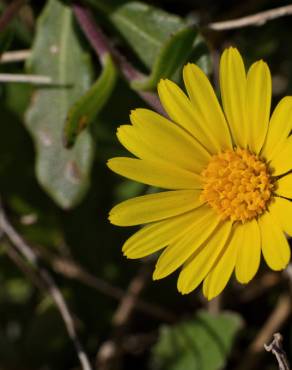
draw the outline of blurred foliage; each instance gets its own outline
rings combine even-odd
[[[77,35],[74,30],[72,9],[55,0],[51,0],[47,4],[39,18],[36,30],[36,37],[32,46],[32,53],[28,63],[28,71],[33,74],[45,75],[50,77],[53,85],[36,89],[26,116],[26,123],[35,143],[36,151],[36,174],[40,183],[58,204],[64,208],[73,207],[88,187],[89,173],[93,157],[93,144],[88,132],[83,132],[72,150],[65,149],[62,140],[63,128],[67,113],[70,108],[88,89],[92,82],[91,62],[87,54],[83,51]]]
[[[141,91],[155,91],[155,85],[160,78],[168,77],[181,83],[181,66],[188,61],[196,62],[213,78],[216,87],[219,54],[226,45],[233,44],[240,49],[248,64],[258,58],[266,59],[271,68],[274,80],[274,104],[284,95],[292,92],[292,53],[289,17],[277,19],[259,27],[251,27],[225,32],[211,32],[202,26],[211,21],[231,19],[274,7],[281,4],[271,0],[249,0],[242,2],[231,0],[156,0],[141,2],[121,0],[85,0],[96,20],[115,46],[145,77],[130,82],[125,81],[108,55],[102,64],[76,22],[72,7],[75,2],[68,0],[29,1],[0,36],[0,53],[25,49],[32,51],[28,60],[11,63],[0,63],[0,73],[25,73],[48,76],[52,83],[43,86],[19,83],[1,83],[0,190],[6,210],[15,227],[40,254],[51,268],[50,255],[56,255],[63,259],[72,259],[93,277],[98,278],[114,287],[126,289],[143,264],[124,260],[120,247],[133,230],[112,227],[107,220],[108,210],[119,201],[153,190],[115,176],[105,165],[107,159],[124,153],[115,136],[116,127],[127,122],[130,109],[148,106],[138,95]],[[141,299],[177,316],[175,322],[167,323],[167,314],[158,316],[136,309],[119,335],[122,351],[118,361],[120,369],[196,369],[213,370],[222,368],[237,369],[246,350],[273,310],[281,293],[288,289],[286,279],[279,279],[268,289],[261,288],[266,272],[264,267],[252,283],[245,287],[232,282],[221,297],[221,308],[234,312],[213,316],[205,312],[208,306],[198,291],[186,297],[177,294],[175,276],[154,284],[149,278]],[[53,369],[57,370],[78,368],[78,361],[59,314],[52,302],[9,258],[7,240],[2,236],[0,247],[0,368],[7,370]],[[54,275],[68,303],[76,315],[76,323],[86,350],[93,362],[100,346],[114,336],[113,317],[119,301],[112,297],[112,291],[104,292],[89,286],[82,281],[69,278],[63,270]],[[283,330],[288,357],[292,358],[291,323],[287,322]],[[268,355],[261,359],[260,369],[275,369],[274,363]],[[0,7],[2,15],[10,0]],[[64,141],[71,147],[66,149]]]
[[[152,365],[154,370],[178,370],[189,369],[214,370],[222,368],[231,350],[235,335],[241,325],[241,318],[235,314],[223,313],[216,316],[208,314],[207,312],[198,312],[195,318],[191,320],[185,321],[173,326],[162,326],[160,332],[157,344],[154,346],[153,351]]]
[[[74,105],[68,112],[64,130],[64,139],[66,147],[71,147],[75,142],[77,137],[83,130],[89,126],[107,101],[115,85],[116,77],[116,69],[113,61],[111,55],[106,55],[104,59],[104,67],[102,73],[96,81],[84,95]]]

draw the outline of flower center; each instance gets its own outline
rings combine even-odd
[[[274,185],[267,165],[255,155],[244,149],[236,148],[233,150],[227,150],[219,154],[212,157],[207,167],[202,171],[203,185],[203,190],[201,194],[201,199],[205,201],[219,213],[223,219],[229,219],[233,221],[238,221],[245,222],[254,218],[260,215],[266,210],[268,202],[270,201]]]

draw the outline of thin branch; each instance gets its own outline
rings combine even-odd
[[[286,354],[282,347],[282,343],[283,339],[282,335],[279,333],[275,333],[273,336],[273,341],[268,345],[264,345],[265,350],[272,353],[276,358],[278,362],[279,370],[290,370],[290,368]]]
[[[104,342],[99,349],[96,356],[96,368],[100,370],[112,370],[116,369],[121,360],[124,350],[123,345],[127,327],[131,318],[131,314],[133,313],[138,297],[145,287],[149,277],[149,266],[144,265],[130,283],[126,293],[121,301],[112,319],[113,329],[112,338]]]
[[[273,333],[279,329],[288,318],[291,313],[291,301],[289,295],[284,295],[279,298],[277,305],[274,310],[267,320],[262,328],[259,332],[253,343],[251,344],[250,349],[253,352],[257,352],[262,351],[263,346],[266,341],[270,338]]]
[[[126,293],[120,302],[119,306],[116,311],[114,315],[112,320],[113,324],[116,328],[125,326],[135,308],[139,296],[146,285],[147,281],[149,281],[150,275],[149,266],[143,266],[141,270],[137,275],[131,282],[128,288]]]
[[[110,54],[115,61],[117,66],[127,81],[131,83],[135,80],[143,79],[144,75],[132,66],[123,55],[118,52],[111,44],[111,42],[95,22],[91,13],[87,8],[79,4],[73,4],[73,10],[80,27],[99,58],[102,65],[104,62],[104,58],[106,54]],[[141,98],[158,112],[165,115],[165,113],[156,94],[148,92],[135,91]]]
[[[289,286],[291,301],[292,299],[292,263],[289,263],[285,270],[283,272],[284,276],[287,278]]]
[[[18,50],[16,51],[8,51],[4,53],[0,56],[0,63],[2,64],[7,63],[20,62],[24,61],[30,57],[31,53],[31,51],[29,50]]]
[[[1,73],[0,76],[0,83],[3,82],[25,83],[35,84],[40,85],[38,84],[43,84],[47,85],[48,84],[52,84],[52,80],[51,77],[47,76],[38,75],[18,74],[9,74]]]
[[[96,25],[92,15],[89,10],[85,8],[79,4],[73,4],[73,10],[76,18],[83,32],[99,59],[102,65],[103,65],[105,61],[105,57],[110,51],[111,55],[113,52],[112,48],[108,43],[106,37],[98,26]]]
[[[53,255],[51,252],[38,250],[42,256],[48,260],[55,272],[63,275],[71,279],[77,280],[103,294],[117,300],[123,300],[125,296],[131,296],[131,291],[130,293],[118,287],[114,286],[108,282],[91,274],[73,260],[68,258]],[[164,308],[152,303],[146,302],[136,296],[135,309],[139,310],[145,314],[156,318],[156,319],[170,322],[174,322],[176,318],[174,314]]]
[[[288,16],[292,15],[292,5],[288,5],[261,12],[251,15],[244,17],[226,21],[218,22],[214,22],[207,25],[207,28],[216,31],[221,31],[233,29],[242,28],[250,26],[260,26],[271,20],[281,17]]]
[[[0,18],[0,32],[3,32],[5,29],[18,13],[18,12],[21,8],[27,1],[28,0],[15,0],[9,4],[5,9],[3,13]]]
[[[291,314],[291,300],[288,294],[283,294],[279,299],[277,304],[275,308],[257,335],[252,343],[251,343],[243,357],[242,361],[237,369],[238,370],[249,370],[259,368],[258,363],[263,353],[263,349],[264,345],[275,332],[278,331]]]
[[[38,256],[30,246],[24,240],[18,233],[10,223],[0,202],[0,227],[14,246],[18,253],[30,263],[46,287],[61,315],[65,324],[68,334],[74,345],[82,368],[84,370],[92,370],[88,357],[84,351],[77,335],[73,319],[65,300],[61,292],[55,283],[54,279],[46,268],[42,266]]]
[[[220,313],[221,309],[222,302],[222,298],[221,296],[217,296],[217,297],[211,300],[206,302],[206,307],[208,311],[211,315],[218,315]]]
[[[23,274],[27,276],[36,287],[41,291],[42,291],[47,288],[46,287],[44,283],[39,278],[38,274],[26,263],[25,263],[23,259],[17,251],[13,246],[13,244],[10,245],[12,246],[6,246],[5,250],[8,256]]]

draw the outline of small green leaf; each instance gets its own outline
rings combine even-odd
[[[129,2],[115,9],[109,16],[111,21],[140,59],[151,72],[149,76],[144,79],[134,81],[131,86],[137,90],[154,90],[160,78],[169,78],[178,82],[181,80],[181,67],[187,62],[193,62],[199,65],[203,69],[205,73],[209,74],[211,70],[211,62],[208,48],[203,38],[199,33],[195,25],[190,25],[188,21],[177,16],[141,2]]]
[[[75,31],[73,15],[69,7],[56,0],[49,0],[38,22],[36,36],[32,50],[32,55],[29,61],[29,69],[31,73],[50,76],[54,84],[46,87],[39,87],[35,92],[29,109],[26,116],[26,125],[31,134],[35,144],[37,156],[36,161],[36,173],[38,181],[54,200],[57,204],[66,209],[72,207],[81,200],[88,187],[90,170],[93,158],[93,142],[87,130],[79,135],[75,147],[69,150],[64,148],[62,140],[64,124],[69,109],[89,88],[92,82],[92,72],[89,57],[84,52]]]
[[[236,313],[224,313],[214,316],[201,310],[194,319],[182,322],[173,326],[163,326],[160,331],[158,342],[153,348],[152,359],[152,369],[157,370],[184,370],[188,369],[197,370],[218,370],[223,368],[232,347],[236,334],[242,325],[242,320]]]
[[[64,130],[64,143],[66,147],[71,147],[75,142],[77,137],[85,128],[89,126],[107,101],[111,94],[115,84],[117,74],[116,73],[116,69],[111,57],[108,54],[105,58],[105,63],[101,74],[95,83],[91,87],[71,108],[68,113]]]
[[[193,45],[188,61],[189,62],[197,64],[205,73],[206,75],[210,75],[212,71],[212,61],[210,55],[210,51],[203,37],[199,34],[198,35]]]
[[[132,83],[132,88],[140,90],[155,90],[158,82],[162,78],[171,78],[172,75],[185,64],[192,51],[192,47],[196,38],[198,34],[197,30],[189,27],[184,29],[180,30],[175,34],[169,38],[169,39],[163,46],[156,59],[151,72],[150,76],[143,80],[137,80]]]
[[[119,7],[115,11],[110,14],[110,19],[139,57],[150,70],[151,68],[165,42],[169,39],[170,36],[186,26],[185,22],[181,18],[149,5],[139,2],[129,2]]]

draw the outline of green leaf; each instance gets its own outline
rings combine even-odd
[[[66,147],[71,147],[75,142],[78,135],[87,127],[89,126],[96,117],[98,113],[103,107],[109,98],[114,87],[117,75],[115,66],[109,54],[105,58],[105,63],[101,75],[91,87],[71,108],[68,113],[64,130],[64,143]]]
[[[172,75],[185,64],[188,59],[192,50],[193,44],[198,34],[197,29],[188,27],[179,31],[169,38],[169,40],[164,44],[155,61],[150,76],[143,80],[137,80],[132,83],[132,88],[140,90],[155,90],[158,82],[162,78],[171,78]]]
[[[86,130],[79,136],[75,146],[70,150],[64,148],[62,141],[63,129],[68,110],[90,87],[92,80],[91,66],[89,60],[88,55],[84,53],[75,32],[72,12],[69,7],[56,0],[49,0],[38,22],[36,36],[32,50],[32,54],[29,64],[30,73],[50,76],[55,85],[44,87],[39,87],[35,92],[29,109],[26,116],[26,125],[32,136],[35,144],[37,156],[36,161],[36,174],[39,182],[59,206],[66,209],[72,207],[78,203],[88,188],[90,171],[93,158],[93,143],[89,134]]]
[[[132,83],[132,88],[140,90],[154,90],[160,78],[169,78],[178,82],[181,80],[181,67],[187,62],[193,62],[199,65],[203,69],[205,73],[209,74],[211,70],[211,62],[208,48],[203,38],[199,33],[195,25],[190,25],[188,21],[177,16],[143,3],[137,2],[129,2],[115,9],[109,16],[112,22],[140,59],[151,72],[149,76],[142,80],[137,80]]]
[[[212,62],[209,49],[203,37],[199,34],[198,35],[193,45],[190,55],[188,59],[188,62],[197,64],[205,73],[206,75],[210,75],[212,71]]]
[[[139,2],[129,2],[124,5],[119,7],[113,12],[110,15],[110,19],[116,27],[146,66],[150,69],[152,66],[165,42],[169,39],[170,36],[186,26],[185,22],[181,18],[149,5]]]
[[[163,326],[160,331],[158,342],[153,348],[152,357],[152,369],[157,370],[184,370],[188,369],[197,370],[217,370],[223,368],[232,347],[236,334],[242,325],[242,320],[237,314],[231,313],[224,313],[214,316],[206,312],[202,311],[196,315],[195,319],[185,321],[173,326]]]

